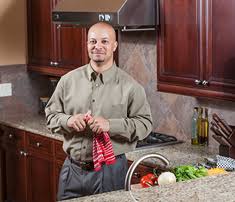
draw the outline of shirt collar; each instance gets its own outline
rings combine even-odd
[[[112,66],[108,69],[100,74],[99,73],[100,77],[100,78],[103,83],[107,82],[117,77],[116,76],[117,67],[115,63],[115,61]],[[88,64],[87,73],[88,73],[88,77],[89,81],[94,81],[96,78],[98,74],[96,73],[90,64]]]

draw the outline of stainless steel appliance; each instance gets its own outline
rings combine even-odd
[[[57,24],[74,24],[82,26],[88,26],[95,23],[100,21],[104,21],[109,23],[116,27],[122,27],[126,26],[131,27],[138,27],[142,26],[153,27],[159,24],[158,5],[158,0],[63,0],[58,2],[56,6],[53,10],[52,15],[53,22]]]

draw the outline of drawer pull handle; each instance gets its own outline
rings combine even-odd
[[[40,147],[42,144],[38,142],[36,144],[37,147]]]

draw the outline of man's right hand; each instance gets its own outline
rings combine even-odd
[[[86,123],[84,119],[85,118],[85,114],[77,114],[75,115],[70,117],[67,122],[67,126],[70,128],[73,128],[75,131],[80,132],[84,130],[86,126]]]

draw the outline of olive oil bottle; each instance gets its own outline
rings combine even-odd
[[[197,122],[198,132],[197,130],[198,134],[198,142],[201,146],[203,144],[204,140],[203,134],[202,121],[202,117],[203,109],[204,108],[200,107],[198,109],[198,118]]]
[[[204,111],[204,116],[202,120],[202,125],[203,131],[202,129],[203,133],[203,143],[204,145],[208,145],[209,128],[208,112],[208,110],[206,107]]]
[[[194,107],[194,110],[192,118],[191,127],[191,144],[194,145],[198,145],[198,107]]]

